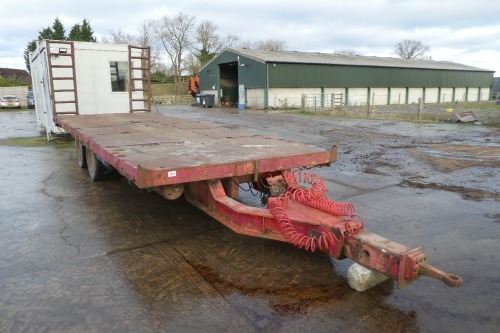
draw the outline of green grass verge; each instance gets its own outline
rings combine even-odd
[[[500,110],[500,104],[496,104],[496,102],[494,101],[486,101],[482,102],[468,102],[458,103],[459,107],[465,110],[468,109],[492,110]]]
[[[44,136],[37,136],[35,137],[20,137],[14,138],[0,139],[0,145],[4,146],[19,147],[28,147],[32,148],[41,147],[45,147],[66,148],[74,146],[74,142],[73,138],[69,137],[54,137],[51,141],[47,141],[47,138]]]
[[[26,107],[21,107],[20,109],[16,108],[10,108],[0,109],[0,112],[14,112],[25,111],[29,111],[31,110],[36,111],[33,109],[29,109]]]

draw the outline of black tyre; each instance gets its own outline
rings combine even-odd
[[[81,168],[87,168],[86,148],[86,147],[81,144],[78,140],[75,140],[75,147],[78,164]]]
[[[94,181],[98,181],[103,179],[105,174],[106,168],[104,165],[90,149],[86,149],[86,158],[87,166],[90,178]]]

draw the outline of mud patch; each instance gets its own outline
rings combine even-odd
[[[377,175],[388,175],[378,168],[384,168],[392,170],[400,169],[400,166],[391,162],[390,158],[383,158],[384,151],[377,151],[366,154],[358,155],[351,159],[351,162],[355,165],[359,165],[364,173],[368,174]]]
[[[319,285],[295,283],[288,282],[278,286],[267,286],[260,284],[253,287],[245,284],[241,284],[213,271],[211,268],[199,262],[192,262],[192,267],[224,297],[226,297],[235,293],[255,297],[269,297],[269,306],[278,314],[283,316],[292,315],[305,314],[311,306],[317,303],[323,303],[332,300],[339,301],[345,299],[349,293],[353,293],[350,289],[346,288],[344,284],[335,285],[335,283]]]
[[[485,216],[494,220],[493,223],[499,223],[500,225],[500,213],[496,213],[498,214],[485,214]]]
[[[367,174],[378,175],[386,175],[389,173],[385,173],[378,170],[378,168],[388,168],[393,170],[401,168],[397,165],[385,162],[372,162],[366,164],[370,164],[364,168],[363,172]]]
[[[500,167],[500,147],[494,146],[467,146],[461,145],[457,146],[451,145],[438,145],[436,146],[432,146],[432,149],[425,152],[411,152],[410,154],[415,158],[428,161],[441,172],[449,172],[473,166],[496,167]]]
[[[419,181],[409,180],[405,180],[399,185],[410,187],[422,189],[426,189],[439,190],[446,191],[458,194],[466,200],[481,201],[479,200],[491,199],[496,201],[500,201],[500,193],[484,191],[483,190],[467,188],[461,186],[447,185],[434,183],[430,183]]]

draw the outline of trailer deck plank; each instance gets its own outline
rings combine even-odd
[[[97,154],[100,158],[113,166],[140,187],[144,188],[213,179],[250,175],[261,172],[277,171],[285,169],[327,164],[334,161],[336,157],[336,147],[326,150],[308,145],[251,133],[236,129],[157,114],[141,113],[128,114],[72,115],[57,116],[55,120],[57,124]]]

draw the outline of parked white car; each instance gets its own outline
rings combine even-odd
[[[4,95],[0,100],[0,107],[1,109],[8,108],[21,108],[21,103],[20,99],[13,95]]]

